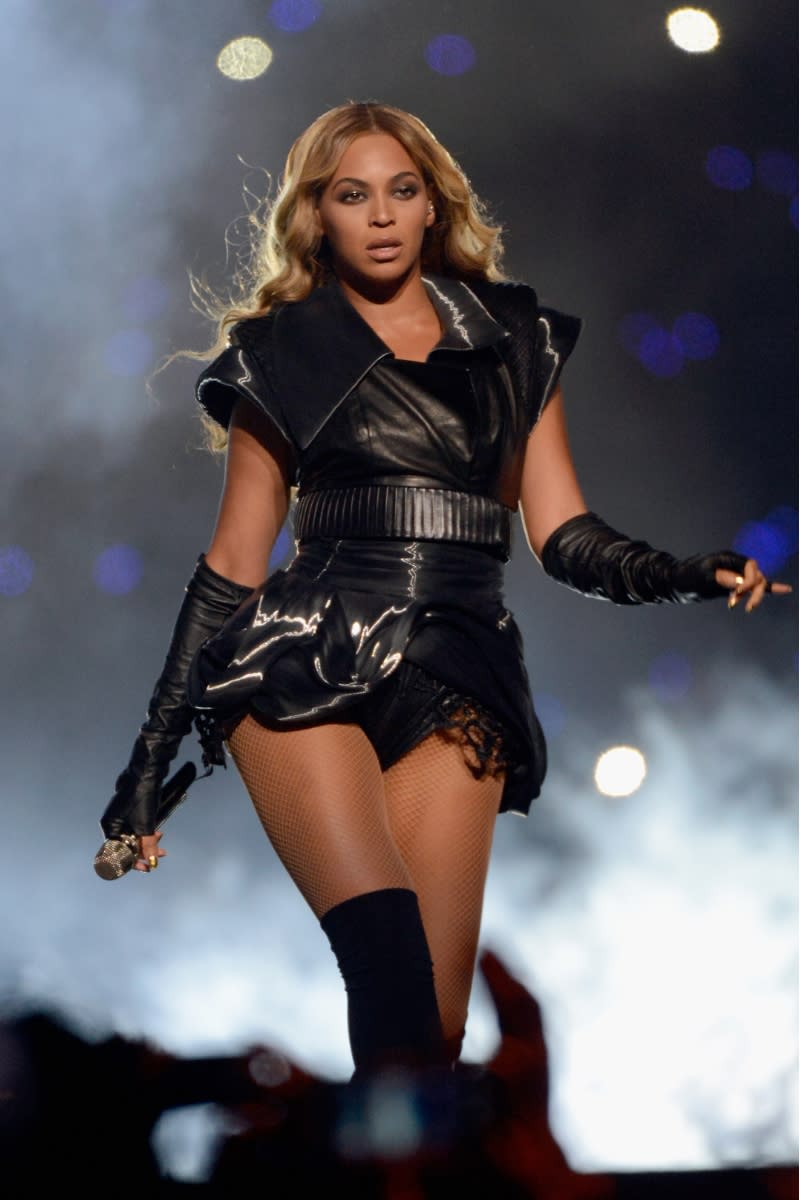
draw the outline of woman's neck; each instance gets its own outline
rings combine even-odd
[[[349,302],[397,358],[415,361],[425,361],[430,352],[439,341],[443,332],[438,316],[422,280],[421,272],[417,271],[392,289],[385,287],[379,291],[373,288],[367,291],[340,277],[339,284]]]

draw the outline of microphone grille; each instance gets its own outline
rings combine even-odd
[[[94,868],[97,875],[104,880],[111,880],[119,878],[131,870],[136,859],[136,853],[126,842],[119,839],[108,839],[101,846],[94,859]]]

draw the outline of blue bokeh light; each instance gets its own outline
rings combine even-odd
[[[269,12],[270,19],[275,26],[286,32],[297,32],[307,29],[318,19],[322,12],[321,0],[273,0]]]
[[[475,48],[469,40],[459,35],[451,34],[444,34],[433,38],[425,47],[425,59],[429,67],[440,74],[454,76],[465,73],[473,67],[477,59]]]
[[[112,374],[120,376],[133,376],[144,374],[152,362],[154,349],[152,340],[146,332],[137,329],[121,330],[112,336],[106,344],[104,354],[106,365]]]
[[[279,567],[286,561],[294,547],[294,541],[285,525],[279,532],[274,544],[270,557],[269,564],[270,568]]]
[[[644,334],[640,341],[637,356],[644,367],[652,374],[660,378],[671,378],[678,375],[683,366],[684,356],[680,341],[672,333],[661,327],[657,327]]]
[[[10,597],[14,597],[24,594],[31,585],[34,574],[34,565],[31,556],[18,545],[0,546],[0,594]]]
[[[756,160],[756,174],[759,184],[767,190],[779,195],[792,196],[798,192],[798,166],[797,159],[789,153],[779,150],[769,150],[758,153]]]
[[[684,697],[692,687],[693,675],[691,664],[686,656],[678,652],[670,651],[656,657],[651,663],[649,671],[649,685],[660,699],[666,702],[674,702]]]
[[[678,316],[673,325],[673,334],[677,339],[683,354],[686,358],[694,360],[703,360],[711,358],[719,348],[720,336],[714,321],[702,313],[689,312]]]
[[[143,572],[143,563],[141,554],[132,546],[125,544],[116,544],[107,548],[96,557],[93,569],[94,582],[101,591],[111,595],[125,595],[134,590],[140,582]]]
[[[791,556],[798,552],[798,511],[788,506],[781,506],[772,510],[761,520],[746,522],[737,533],[733,541],[733,547],[737,552],[756,559],[765,575],[772,576],[783,568]]]
[[[536,693],[534,697],[534,707],[546,738],[555,738],[562,733],[566,724],[566,712],[563,705],[559,699],[550,693]]]
[[[732,146],[720,145],[714,147],[708,152],[705,163],[706,174],[713,184],[727,190],[742,190],[750,186],[753,180],[754,170],[752,160],[742,151]]]
[[[123,296],[123,309],[128,319],[135,323],[153,320],[161,316],[167,308],[169,293],[167,286],[158,278],[150,276],[143,276],[132,281],[128,286]]]

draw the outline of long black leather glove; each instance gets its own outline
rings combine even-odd
[[[251,593],[252,589],[232,582],[210,568],[201,554],[186,590],[186,595],[178,615],[163,669],[148,706],[146,718],[135,741],[128,766],[117,779],[114,793],[99,822],[106,838],[118,837],[124,833],[140,836],[153,834],[156,830],[161,786],[182,739],[191,729],[194,712],[186,697],[186,684],[189,666],[196,651],[205,640],[220,629],[225,621]]]
[[[727,595],[731,591],[716,582],[715,572],[719,567],[742,575],[747,561],[745,557],[732,551],[722,551],[678,560],[669,553],[653,549],[647,542],[632,540],[610,527],[595,513],[589,512],[569,519],[550,534],[542,550],[541,560],[544,571],[559,582],[583,594],[623,604],[691,603]]]

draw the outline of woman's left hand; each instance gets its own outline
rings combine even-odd
[[[719,585],[730,590],[728,601],[728,607],[733,609],[743,596],[747,595],[748,599],[745,604],[745,611],[750,612],[760,604],[766,594],[787,594],[793,590],[790,584],[768,580],[761,570],[756,560],[751,558],[747,560],[742,574],[737,575],[734,571],[718,568],[715,573],[716,580]]]

